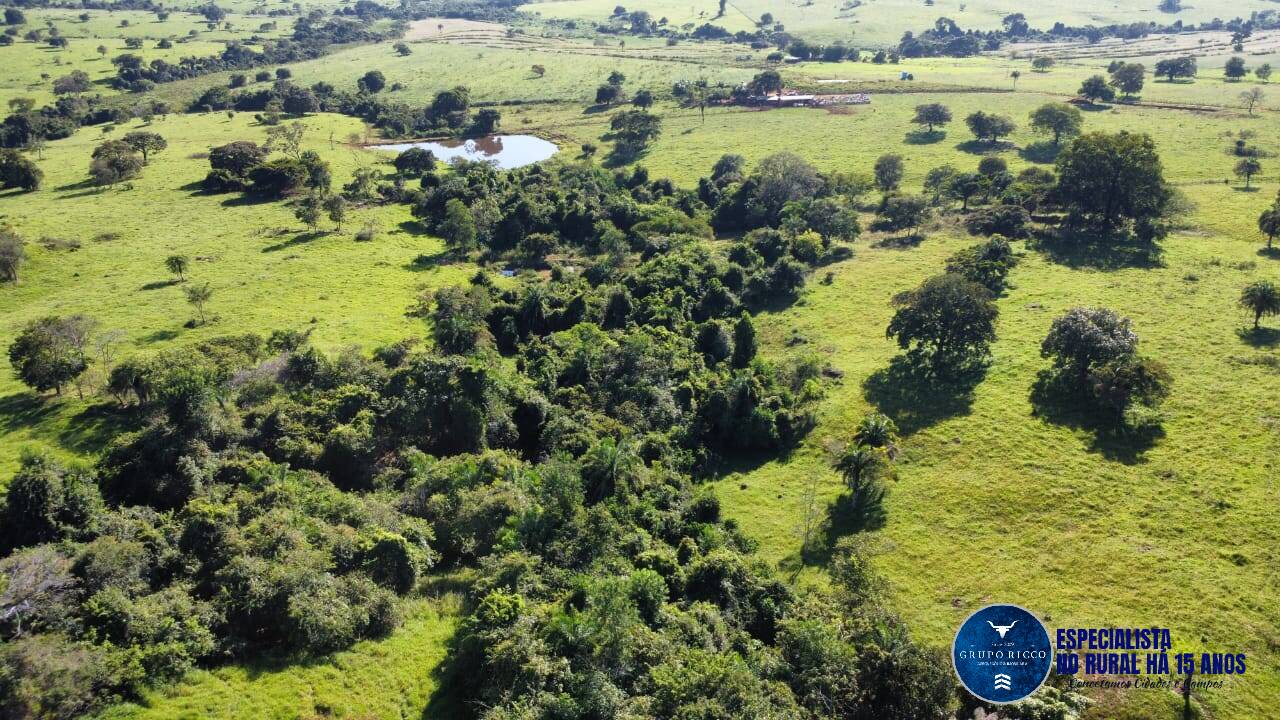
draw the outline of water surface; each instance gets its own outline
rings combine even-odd
[[[431,151],[438,160],[448,162],[456,158],[491,162],[501,169],[513,169],[548,159],[558,151],[558,147],[549,141],[530,135],[492,135],[479,138],[380,145],[372,146],[376,149],[399,152],[415,147]]]

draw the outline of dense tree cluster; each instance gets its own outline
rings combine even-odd
[[[526,168],[503,174],[486,165],[461,164],[442,174],[425,162],[404,163],[421,177],[421,190],[385,182],[379,190],[435,227],[462,211],[482,253],[546,265],[555,251],[582,257],[583,271],[555,264],[550,277],[499,282],[489,273],[423,298],[433,349],[405,341],[364,354],[325,355],[296,332],[225,337],[113,365],[105,389],[136,415],[138,430],[118,436],[93,467],[65,467],[39,455],[26,458],[1,507],[0,688],[11,713],[72,717],[202,664],[262,651],[326,652],[395,626],[399,601],[432,565],[479,567],[468,615],[451,658],[465,700],[486,706],[486,717],[627,712],[642,718],[749,711],[753,717],[824,718],[838,705],[849,717],[942,718],[953,703],[953,681],[936,654],[913,645],[871,592],[865,561],[851,545],[837,552],[838,596],[800,598],[751,555],[751,545],[720,513],[715,496],[692,483],[728,457],[772,452],[796,442],[811,424],[807,404],[822,393],[821,363],[804,357],[779,364],[758,356],[752,310],[794,297],[810,268],[831,255],[830,243],[858,234],[836,179],[816,175],[798,191],[771,185],[797,167],[790,159],[762,163],[753,176],[732,156],[717,163],[719,190],[754,180],[779,227],[763,223],[722,251],[706,247],[711,210],[696,196],[638,170],[612,173],[588,165]],[[9,351],[17,368],[30,359],[34,382],[55,390],[90,363],[78,319],[48,318],[32,325]],[[209,153],[215,171],[254,182],[271,155],[255,143],[231,143]],[[271,144],[289,161],[303,156],[285,129]]]
[[[1106,309],[1080,307],[1071,310],[1054,321],[1041,347],[1042,356],[1053,359],[1053,368],[1041,374],[1039,382],[1041,389],[1059,393],[1086,404],[1106,417],[1113,426],[1136,431],[1146,431],[1158,427],[1162,420],[1158,408],[1169,392],[1172,378],[1162,364],[1137,354],[1138,336],[1132,329],[1130,320]]]
[[[330,188],[331,176],[328,164],[313,150],[302,150],[301,145],[305,130],[301,123],[270,127],[267,144],[259,145],[251,141],[237,141],[210,149],[209,157],[211,170],[202,182],[207,193],[245,191],[255,195],[275,199],[286,198],[303,192],[312,191],[326,194]],[[281,153],[275,157],[270,157],[274,150]]]

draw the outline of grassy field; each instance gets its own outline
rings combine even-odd
[[[820,406],[818,427],[791,456],[717,481],[722,502],[773,563],[800,571],[801,582],[823,583],[822,567],[798,555],[798,528],[811,482],[823,507],[840,493],[830,454],[866,412],[879,407],[899,417],[906,447],[869,536],[898,607],[921,638],[945,646],[963,616],[990,601],[1015,601],[1042,614],[1049,624],[1169,625],[1178,650],[1246,652],[1250,673],[1201,698],[1213,718],[1267,718],[1280,703],[1277,471],[1280,463],[1280,377],[1274,369],[1277,340],[1240,335],[1246,319],[1233,305],[1241,287],[1254,279],[1280,280],[1280,261],[1263,255],[1254,220],[1280,188],[1280,91],[1271,92],[1253,117],[1238,107],[1238,93],[1254,83],[1224,83],[1208,57],[1195,84],[1148,83],[1138,105],[1118,104],[1086,112],[1086,129],[1151,132],[1171,180],[1194,206],[1156,265],[1106,268],[1026,249],[1004,297],[992,366],[970,394],[919,400],[907,411],[899,389],[876,383],[897,349],[884,336],[891,296],[942,270],[948,255],[974,241],[946,223],[917,248],[897,249],[859,240],[855,259],[834,266],[831,285],[814,283],[799,305],[758,322],[770,354],[818,351],[844,374]],[[48,145],[40,162],[47,186],[34,194],[0,194],[0,218],[32,241],[22,284],[0,288],[0,346],[34,316],[83,312],[126,334],[123,353],[148,352],[224,333],[310,327],[321,347],[371,346],[422,331],[403,311],[421,289],[462,281],[475,267],[412,263],[442,250],[399,206],[358,209],[342,233],[306,234],[287,206],[198,193],[209,146],[266,134],[248,115],[170,115],[150,126],[171,143],[129,189],[95,190],[84,185],[91,149],[106,136],[96,127]],[[712,109],[705,115],[660,102],[664,133],[640,162],[690,188],[725,151],[755,160],[788,149],[826,170],[867,172],[883,152],[905,156],[907,190],[918,189],[928,169],[945,163],[971,170],[985,153],[999,153],[1014,170],[1052,160],[1053,150],[1028,128],[1027,113],[1046,101],[1061,100],[1106,65],[1106,57],[1065,59],[1051,73],[1031,73],[1028,61],[1003,55],[964,60],[934,59],[894,65],[809,63],[782,71],[797,84],[836,79],[873,92],[872,104],[835,111]],[[417,41],[404,59],[385,44],[344,49],[331,58],[290,66],[301,85],[323,80],[345,87],[373,67],[406,86],[391,97],[423,104],[439,89],[466,83],[477,101],[546,101],[502,108],[504,131],[529,131],[562,142],[571,161],[580,142],[600,142],[611,113],[586,110],[594,89],[615,68],[627,74],[627,89],[667,89],[678,78],[737,83],[757,73],[752,61],[737,62],[719,45],[672,48],[676,61],[661,60],[662,46],[629,38],[625,49],[562,38],[510,38],[484,34]],[[454,625],[450,606],[422,603],[397,635],[309,665],[211,670],[139,707],[118,708],[111,718],[234,717],[241,707],[261,708],[264,717],[448,717],[424,711],[433,688],[431,672]],[[1036,416],[1028,394],[1043,361],[1037,348],[1054,316],[1077,304],[1105,305],[1133,318],[1145,353],[1167,364],[1175,380],[1163,439],[1137,448],[1099,438],[1089,429]],[[0,377],[0,479],[12,473],[20,447],[33,443],[71,457],[93,457],[112,418],[92,402],[38,400],[7,375]],[[366,128],[350,117],[310,116],[306,144],[332,163],[336,187],[357,167],[387,158],[343,143]],[[61,74],[45,48],[21,42],[0,54],[19,59],[0,69],[0,92],[40,97],[39,73]],[[188,330],[193,312],[163,268],[163,257],[180,252],[193,257],[192,281],[212,282],[214,323]],[[899,28],[947,14],[966,26],[999,21],[995,4],[941,0],[931,9],[914,2],[891,20]],[[1035,23],[1162,19],[1154,10],[1086,0],[1063,17],[1048,7],[1026,13]],[[972,142],[961,118],[978,109],[1010,115],[1020,127],[996,149]],[[1263,151],[1263,178],[1247,193],[1232,176],[1231,146],[1244,130]],[[922,137],[910,122],[914,106],[944,102],[957,118],[944,134]],[[525,7],[551,13],[607,16],[613,5],[570,0]],[[830,26],[835,6],[769,8],[790,30],[823,11]],[[179,103],[226,78],[220,75],[160,87],[158,94]],[[86,38],[62,53],[64,63],[111,69]],[[854,10],[861,34],[899,5],[873,0]],[[1182,19],[1241,14],[1268,3],[1191,7]],[[356,243],[351,234],[367,219],[382,228],[374,243]],[[837,512],[833,532],[849,532],[860,521]],[[1138,703],[1164,709],[1168,694],[1153,692]],[[672,3],[673,23],[698,12]],[[1179,103],[1214,106],[1194,111],[1160,106]],[[531,64],[546,65],[546,77],[533,78]]]
[[[103,328],[124,332],[123,354],[152,351],[221,334],[282,328],[311,329],[318,344],[333,349],[349,344],[377,345],[421,330],[404,312],[423,287],[459,281],[473,270],[464,266],[413,265],[415,257],[439,253],[441,242],[424,235],[403,205],[355,210],[339,234],[327,220],[319,236],[312,236],[283,203],[245,203],[238,194],[205,196],[197,188],[209,165],[200,155],[213,146],[240,139],[263,141],[266,132],[247,115],[173,115],[148,127],[166,137],[170,147],[155,157],[132,188],[96,189],[85,185],[91,148],[106,137],[95,127],[49,145],[40,164],[46,175],[46,187],[32,194],[0,196],[0,220],[15,227],[29,240],[29,260],[19,285],[0,289],[0,345],[6,346],[25,323],[42,315],[84,313],[98,320]],[[0,477],[12,473],[20,449],[29,442],[70,453],[91,453],[102,443],[103,410],[81,402],[44,403],[35,399],[7,373],[0,380]],[[305,145],[316,150],[333,165],[335,187],[345,183],[356,166],[383,163],[391,156],[341,144],[349,134],[363,131],[360,121],[332,115],[309,118]],[[183,328],[194,312],[162,263],[172,253],[192,257],[191,282],[211,282],[215,292],[209,307],[216,320],[194,329]],[[381,229],[373,243],[356,242],[352,235],[368,220]],[[137,121],[114,130],[115,135],[143,126]]]
[[[57,9],[33,9],[25,11],[28,23],[21,27],[22,33],[32,29],[43,30],[47,36],[49,27],[54,27],[70,42],[65,48],[52,48],[45,42],[19,41],[9,47],[0,47],[0,104],[17,97],[28,97],[42,105],[53,101],[50,81],[78,69],[88,73],[95,86],[93,94],[116,95],[107,82],[117,74],[111,58],[127,53],[139,55],[147,62],[158,59],[174,63],[185,57],[218,55],[230,39],[246,42],[253,36],[266,39],[287,35],[292,26],[292,17],[275,18],[228,15],[231,31],[220,25],[210,32],[203,16],[175,12],[162,22],[155,14],[138,11],[81,11]],[[127,49],[125,38],[143,39],[144,43],[141,49]],[[170,39],[172,47],[164,50],[156,46],[161,39]],[[276,30],[259,31],[264,22],[276,22]],[[79,20],[81,13],[89,15],[89,21]],[[108,49],[105,55],[98,51],[99,46]]]
[[[210,720],[242,718],[250,707],[253,717],[268,720],[331,717],[389,720],[425,717],[424,708],[446,706],[448,701],[437,695],[441,682],[434,670],[444,658],[445,645],[457,627],[459,607],[456,596],[447,595],[437,599],[413,601],[406,611],[407,619],[394,635],[384,640],[362,642],[346,651],[308,663],[275,666],[268,663],[252,666],[236,665],[195,673],[187,682],[166,692],[157,692],[140,704],[124,704],[101,714],[100,720]]]
[[[646,10],[656,19],[665,16],[672,25],[712,23],[731,31],[754,30],[762,14],[768,12],[791,33],[822,42],[841,40],[858,47],[878,47],[896,45],[904,30],[919,31],[930,28],[938,17],[949,17],[966,29],[998,29],[1004,16],[1015,11],[1023,11],[1032,27],[1047,28],[1059,21],[1074,26],[1140,22],[1171,23],[1178,19],[1190,25],[1218,18],[1249,17],[1250,13],[1274,8],[1264,0],[1244,0],[1232,3],[1214,0],[1185,4],[1182,12],[1170,15],[1157,10],[1158,3],[1106,0],[1084,0],[1065,6],[1047,3],[1029,3],[1023,8],[995,0],[937,0],[931,6],[919,0],[834,0],[789,0],[781,3],[764,0],[737,0],[727,3],[725,16],[716,18],[718,10],[715,0],[684,2],[680,0],[643,0],[623,4],[628,11]],[[550,17],[606,22],[617,4],[606,0],[552,0],[522,5],[521,9]]]

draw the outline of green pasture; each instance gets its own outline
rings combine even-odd
[[[287,34],[292,26],[292,18],[228,16],[233,28],[230,32],[221,25],[214,31],[207,31],[203,16],[174,12],[163,22],[155,14],[138,11],[81,11],[57,9],[31,9],[25,11],[28,21],[14,46],[0,47],[0,104],[17,97],[28,97],[41,105],[53,102],[52,81],[77,69],[86,72],[95,84],[92,94],[113,95],[118,93],[108,85],[117,72],[110,59],[127,53],[139,55],[147,62],[159,59],[174,63],[185,57],[204,57],[220,54],[231,39],[247,43],[250,37],[273,38]],[[48,29],[50,21],[70,43],[66,48],[53,48],[45,41],[33,43],[19,38],[30,29]],[[125,38],[144,39],[142,49],[130,49],[125,46]],[[277,31],[258,32],[259,25],[269,21],[277,22]],[[156,46],[161,39],[171,40],[172,47],[164,50]],[[91,16],[87,22],[78,19],[83,12]],[[190,30],[198,31],[196,36],[188,36]],[[106,54],[99,52],[98,47],[106,47]],[[126,19],[129,26],[119,25]]]
[[[106,134],[91,127],[66,140],[50,143],[39,163],[45,173],[45,187],[34,193],[0,195],[0,219],[28,239],[29,258],[19,285],[0,288],[0,345],[6,346],[26,322],[43,315],[83,313],[99,320],[103,329],[124,332],[120,355],[147,352],[218,335],[280,328],[311,329],[319,345],[334,350],[354,342],[369,347],[422,332],[418,323],[403,314],[422,288],[463,280],[472,270],[462,265],[413,264],[416,257],[441,252],[441,242],[424,234],[403,205],[354,210],[340,233],[326,220],[318,237],[310,234],[284,203],[247,201],[237,194],[203,195],[198,187],[209,166],[203,155],[212,146],[242,139],[264,141],[266,131],[247,115],[172,115],[145,128],[167,137],[169,148],[156,156],[131,188],[96,189],[85,182],[92,147],[106,138],[143,127],[140,120]],[[76,454],[92,454],[108,436],[111,415],[92,401],[37,399],[6,373],[0,379],[0,477],[12,473],[21,448],[33,443]],[[308,118],[305,146],[319,152],[333,166],[335,188],[348,181],[356,166],[378,166],[392,155],[344,145],[349,134],[363,131],[360,121],[326,114]],[[208,311],[217,319],[193,330],[183,327],[195,314],[162,263],[171,254],[185,254],[193,260],[189,282],[210,282],[215,292]],[[374,242],[355,242],[354,233],[369,220],[380,229]]]
[[[726,5],[725,16],[717,18],[717,1],[640,0],[621,4],[629,11],[646,10],[656,19],[663,17],[676,26],[709,22],[733,32],[754,29],[762,14],[767,12],[790,33],[821,42],[841,40],[860,47],[884,47],[896,44],[905,30],[917,32],[930,28],[938,17],[949,17],[966,29],[994,29],[1000,27],[1001,19],[1011,12],[1023,11],[1032,27],[1048,28],[1058,21],[1074,26],[1138,22],[1172,23],[1180,18],[1186,25],[1220,18],[1249,17],[1250,13],[1275,8],[1264,0],[1210,0],[1184,4],[1184,11],[1172,15],[1158,11],[1156,2],[1115,2],[1111,0],[1082,0],[1070,4],[1028,3],[1023,8],[993,0],[937,0],[930,6],[920,0],[863,0],[857,3],[846,0],[789,0],[781,3],[764,0],[734,0]],[[552,0],[519,6],[524,10],[549,17],[606,22],[618,3],[611,0]]]
[[[624,88],[629,95],[642,87],[669,93],[672,83],[681,80],[693,81],[701,79],[733,85],[750,79],[759,70],[742,67],[726,67],[718,63],[674,62],[551,50],[521,50],[457,45],[435,42],[412,42],[412,55],[400,56],[389,42],[345,48],[319,59],[289,65],[296,83],[306,86],[322,80],[341,88],[354,88],[359,77],[374,68],[383,72],[388,84],[382,95],[387,99],[426,106],[437,92],[460,84],[469,87],[473,102],[530,101],[567,101],[586,105],[593,101],[595,91],[615,69],[627,76]],[[204,88],[227,80],[230,72],[163,85],[156,92],[172,102],[187,104]],[[546,69],[545,75],[537,78],[530,68],[537,63]],[[391,91],[391,86],[400,83],[404,89]]]
[[[300,664],[273,664],[233,665],[195,673],[179,687],[154,692],[140,704],[130,703],[112,708],[99,716],[101,720],[227,720],[249,716],[266,720],[330,717],[390,720],[436,716],[422,713],[425,707],[438,708],[448,701],[435,695],[442,682],[436,671],[445,654],[446,643],[456,629],[460,606],[456,595],[410,602],[403,625],[388,639],[361,642],[348,650]]]
[[[903,400],[903,388],[878,381],[897,349],[884,336],[891,296],[942,270],[949,255],[973,241],[949,220],[932,228],[919,247],[887,247],[872,233],[857,242],[855,258],[819,273],[799,305],[757,321],[769,355],[816,352],[843,373],[819,408],[817,428],[791,456],[726,476],[715,484],[727,513],[761,544],[762,555],[809,583],[822,583],[821,557],[800,558],[798,529],[811,485],[822,509],[841,493],[830,456],[864,414],[879,406],[899,416],[904,448],[878,515],[833,514],[833,535],[865,529],[898,607],[919,637],[944,646],[965,614],[988,602],[1015,601],[1042,614],[1049,625],[1169,625],[1178,650],[1247,652],[1250,672],[1201,698],[1215,719],[1267,718],[1280,703],[1277,472],[1280,455],[1280,377],[1276,370],[1277,334],[1242,335],[1246,319],[1233,303],[1243,285],[1258,278],[1280,281],[1280,261],[1262,254],[1255,218],[1280,190],[1279,88],[1253,117],[1238,107],[1238,94],[1255,83],[1224,83],[1208,58],[1195,83],[1148,82],[1138,105],[1116,104],[1084,112],[1086,130],[1149,132],[1190,209],[1155,263],[1137,266],[1053,254],[1018,244],[1023,256],[1004,298],[991,368],[969,392]],[[463,281],[475,267],[436,262],[442,248],[399,206],[358,208],[341,232],[305,233],[288,206],[199,193],[209,146],[266,135],[248,114],[170,115],[150,125],[170,142],[131,187],[98,190],[84,185],[93,146],[142,125],[87,129],[43,149],[44,188],[32,194],[0,194],[0,219],[28,238],[30,257],[20,285],[0,287],[0,345],[6,346],[25,322],[40,315],[86,313],[125,336],[119,354],[152,352],[226,333],[310,327],[320,347],[371,346],[423,332],[403,311],[422,289]],[[972,170],[985,154],[999,154],[1015,170],[1052,161],[1055,150],[1029,128],[1027,115],[1042,103],[1064,99],[1106,62],[1068,61],[1044,74],[1004,55],[961,60],[915,60],[896,65],[810,63],[781,70],[796,85],[837,78],[872,93],[872,104],[831,110],[686,109],[662,101],[663,135],[639,162],[689,188],[727,151],[754,161],[781,150],[799,153],[823,170],[867,172],[881,153],[904,155],[907,191],[918,191],[928,169],[944,164]],[[414,42],[412,55],[400,58],[387,43],[342,49],[328,58],[290,66],[299,85],[323,80],[347,88],[370,68],[405,86],[388,96],[423,105],[440,89],[466,84],[477,102],[526,101],[501,107],[504,132],[534,132],[562,143],[561,160],[574,162],[580,143],[600,141],[614,110],[587,109],[596,88],[615,68],[627,74],[626,89],[668,90],[680,78],[737,84],[759,70],[725,63],[655,60],[661,48],[637,41],[620,57],[540,39],[536,49]],[[450,606],[423,602],[392,638],[325,659],[279,667],[233,666],[197,673],[189,682],[108,714],[112,719],[234,717],[247,706],[267,717],[446,717],[424,711],[436,680],[431,674],[454,624]],[[1139,447],[1033,413],[1030,386],[1045,363],[1037,348],[1054,317],[1077,304],[1109,306],[1133,319],[1143,352],[1167,364],[1175,380],[1163,438]],[[43,446],[68,457],[91,458],[117,425],[101,399],[39,399],[0,373],[0,479],[12,473],[22,446]],[[837,21],[834,4],[769,8],[790,29],[851,27],[863,43],[880,21],[902,30],[946,14],[967,27],[996,22],[1002,10],[988,0],[924,4],[869,0],[850,12],[864,22]],[[20,95],[48,99],[41,72],[57,76],[80,66],[98,80],[113,70],[87,36],[60,53],[27,42],[0,49],[0,99]],[[336,188],[358,167],[390,158],[346,143],[369,130],[351,117],[309,116],[306,144],[332,163]],[[1033,24],[1103,22],[1157,17],[1155,11],[1086,0],[1069,8],[1039,7],[1026,11]],[[195,313],[162,265],[175,252],[192,257],[191,281],[214,285],[209,325],[184,328]],[[973,142],[962,118],[976,109],[1006,114],[1020,126],[1007,143],[994,147]],[[1232,145],[1242,132],[1263,151],[1263,177],[1247,192],[1233,176]],[[910,122],[914,107],[932,101],[950,106],[956,120],[938,134],[924,135]],[[614,4],[569,0],[524,7],[567,17],[607,17]],[[1180,15],[1186,21],[1271,7],[1250,1],[1201,3]],[[229,73],[160,86],[155,95],[183,104]],[[683,23],[698,7],[655,5],[626,5]],[[373,243],[357,243],[352,234],[368,219],[381,229]],[[1149,708],[1168,706],[1167,692],[1136,699]],[[181,55],[212,45],[201,39],[172,49]],[[1175,109],[1151,103],[1213,105],[1212,111]],[[235,18],[236,34],[259,20]],[[254,4],[234,2],[225,6],[246,13]]]

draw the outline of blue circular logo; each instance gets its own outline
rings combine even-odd
[[[1049,674],[1053,661],[1053,650],[1048,632],[1043,623],[1030,612],[1016,605],[996,604],[984,607],[971,614],[960,627],[953,642],[952,657],[956,673],[963,686],[979,699],[996,704],[1015,702],[1031,694],[1041,686]]]

